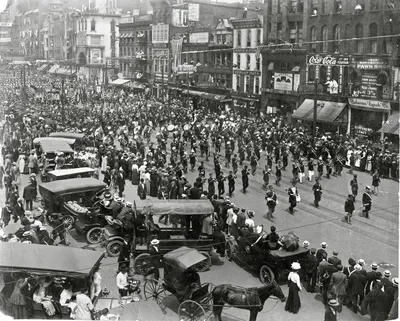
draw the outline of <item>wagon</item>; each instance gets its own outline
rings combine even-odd
[[[206,259],[198,250],[185,247],[181,247],[165,254],[163,259],[165,265],[164,274],[164,278],[161,282],[152,278],[144,282],[144,298],[147,300],[154,300],[163,309],[165,309],[164,300],[168,292],[176,296],[180,304],[178,310],[179,320],[184,321],[205,320],[206,312],[212,310],[212,291],[214,286],[209,283],[200,283],[200,278],[194,267]]]
[[[133,267],[138,274],[145,274],[144,267],[148,262],[150,256],[151,244],[152,239],[156,239],[160,241],[157,247],[160,255],[162,255],[183,246],[199,250],[207,260],[197,266],[200,271],[207,270],[211,265],[211,253],[213,249],[214,241],[213,237],[200,237],[192,226],[190,226],[190,219],[199,219],[208,214],[213,214],[213,205],[207,200],[141,200],[135,201],[136,215],[138,216],[142,215],[145,224],[135,228],[134,235],[128,235],[124,229],[120,226],[111,225],[104,228],[103,237],[106,244],[106,249],[109,256],[118,256],[124,241],[132,240],[131,251],[134,257]],[[174,227],[166,226],[158,226],[151,223],[151,216],[156,216],[160,217],[162,215],[174,215],[189,224]]]

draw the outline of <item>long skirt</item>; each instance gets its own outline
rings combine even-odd
[[[290,280],[288,285],[289,289],[289,292],[285,307],[285,310],[292,313],[296,314],[299,310],[301,306],[300,298],[298,293],[299,291],[297,284],[291,281]]]
[[[27,310],[27,305],[18,305],[12,304],[12,317],[15,319],[28,319],[29,317],[28,308]]]
[[[139,183],[139,174],[137,170],[133,170],[132,173],[132,180],[131,180],[133,185],[138,185]]]

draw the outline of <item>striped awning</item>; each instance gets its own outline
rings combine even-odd
[[[380,128],[379,132],[387,134],[390,134],[399,135],[399,126],[400,120],[399,118],[400,116],[398,112],[393,112],[392,115],[389,116],[387,121],[383,124],[381,130]]]

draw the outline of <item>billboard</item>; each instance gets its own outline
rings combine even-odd
[[[198,33],[191,33],[189,36],[189,43],[208,43],[209,41],[209,33],[207,32],[202,32]]]
[[[188,20],[191,21],[199,21],[200,19],[200,5],[198,4],[193,3],[189,3],[188,6]]]
[[[274,89],[281,90],[292,91],[293,89],[293,74],[287,73],[274,73]]]

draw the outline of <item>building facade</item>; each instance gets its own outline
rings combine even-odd
[[[260,106],[262,75],[262,59],[261,48],[263,41],[263,17],[261,16],[258,18],[244,18],[231,20],[233,28],[233,72],[232,87],[233,91],[232,96],[234,108],[240,110],[240,112],[246,114],[251,110],[259,110]]]

